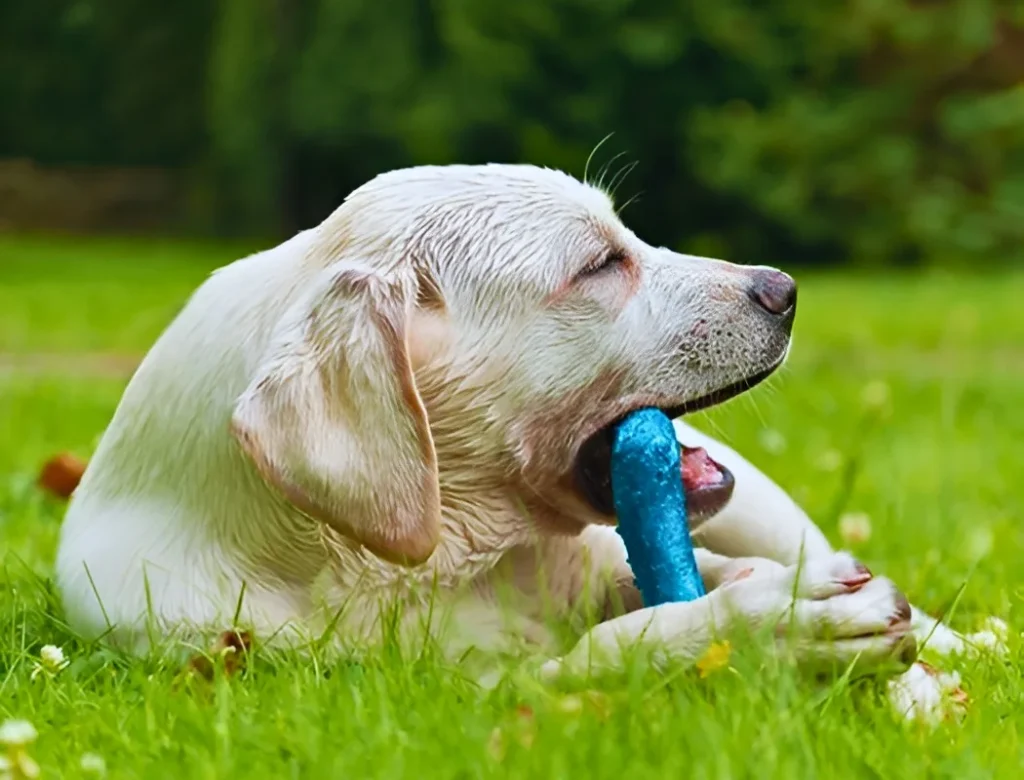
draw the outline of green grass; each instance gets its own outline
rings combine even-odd
[[[702,680],[688,673],[667,682],[642,674],[608,688],[597,706],[521,683],[481,692],[436,658],[404,659],[388,653],[369,662],[321,666],[293,659],[254,658],[248,672],[196,690],[174,686],[177,669],[157,658],[135,662],[78,642],[63,629],[48,580],[63,506],[38,494],[32,481],[43,458],[66,448],[87,456],[113,410],[126,377],[97,359],[98,354],[140,355],[210,269],[237,256],[238,247],[116,241],[0,238],[0,718],[27,718],[41,733],[31,752],[47,777],[78,777],[83,753],[102,755],[110,777],[570,777],[1017,777],[1024,762],[1024,673],[1017,639],[1009,662],[967,661],[959,668],[972,698],[966,721],[931,732],[897,722],[869,683],[814,685],[757,652],[736,651],[732,668]],[[856,510],[870,515],[875,534],[855,552],[872,567],[895,578],[917,604],[939,612],[951,606],[964,586],[952,623],[967,629],[988,613],[1003,616],[1018,630],[1024,623],[1024,413],[1024,275],[962,277],[822,277],[803,280],[795,347],[788,369],[773,384],[706,416],[703,423],[737,446],[794,493],[837,543],[837,514]],[[46,643],[62,645],[72,664],[55,679],[29,680],[33,663]],[[888,388],[888,404],[879,412],[864,409],[864,389],[879,381]],[[503,755],[493,747],[496,728],[508,743]]]

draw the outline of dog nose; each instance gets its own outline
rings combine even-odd
[[[771,314],[782,315],[790,311],[796,303],[797,295],[797,286],[795,280],[785,273],[772,269],[758,269],[753,272],[751,284],[749,291],[750,297],[759,305]]]

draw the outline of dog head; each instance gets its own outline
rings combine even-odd
[[[780,271],[682,255],[647,245],[621,223],[607,194],[558,172],[525,166],[415,168],[385,174],[362,186],[320,226],[308,266],[317,269],[280,323],[258,374],[236,405],[232,428],[264,476],[295,505],[388,560],[411,565],[426,560],[439,542],[442,514],[456,505],[467,511],[498,492],[528,508],[524,521],[560,532],[575,532],[592,522],[613,523],[607,430],[625,414],[640,407],[659,407],[674,417],[712,405],[751,387],[774,371],[786,356],[795,307],[795,284]],[[683,450],[683,478],[694,522],[722,508],[731,490],[731,476],[699,450]]]

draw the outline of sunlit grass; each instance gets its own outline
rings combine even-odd
[[[667,686],[643,673],[596,696],[563,696],[523,683],[483,692],[439,659],[386,656],[361,664],[333,664],[326,670],[298,658],[254,658],[248,672],[198,691],[173,685],[180,669],[159,659],[128,661],[99,648],[83,647],[63,629],[49,580],[62,506],[37,492],[33,479],[42,460],[61,449],[88,455],[114,408],[130,367],[209,270],[240,255],[242,249],[200,244],[2,238],[0,256],[0,718],[26,718],[40,731],[31,752],[46,777],[83,777],[100,757],[111,777],[623,777],[1016,777],[1024,763],[1024,684],[1019,643],[1009,664],[983,661],[960,668],[972,699],[965,723],[928,732],[900,725],[868,685],[813,686],[786,667],[739,646],[727,668],[702,679],[686,673]],[[920,605],[942,612],[966,585],[952,622],[968,628],[986,614],[999,614],[1019,630],[1024,620],[1024,488],[1021,483],[1024,391],[1024,276],[859,278],[841,277],[803,279],[796,342],[790,364],[772,384],[703,417],[703,424],[723,436],[791,490],[838,544],[839,515],[865,512],[874,532],[856,551],[873,569],[891,575]],[[72,663],[55,677],[30,676],[43,644],[61,645]],[[103,363],[103,355],[126,356],[125,364]]]

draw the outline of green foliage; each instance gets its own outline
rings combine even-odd
[[[787,2],[787,27],[797,46],[777,34],[766,34],[781,17],[774,5],[736,13],[756,35],[737,42],[734,28],[705,30],[718,47],[749,51],[746,61],[762,80],[768,98],[758,104],[738,99],[697,112],[693,121],[694,156],[705,183],[741,195],[804,241],[838,244],[863,262],[1012,256],[1019,259],[1024,233],[1024,69],[1024,59],[1014,52],[1024,41],[1024,31],[1009,18],[1017,4],[974,0],[927,4],[908,1],[859,0],[822,13],[820,4],[805,0]],[[728,0],[714,14],[747,3]]]
[[[279,211],[277,199],[280,188],[282,138],[279,75],[283,58],[272,0],[224,0],[220,4],[221,15],[216,30],[209,69],[208,118],[211,172],[218,184],[223,221],[252,225],[272,225]]]
[[[747,0],[516,0],[189,0],[153,8],[128,0],[44,0],[0,6],[0,156],[21,155],[55,163],[152,164],[187,168],[210,224],[250,231],[278,231],[319,221],[352,188],[384,169],[420,163],[526,161],[582,173],[585,159],[602,138],[614,133],[595,158],[609,180],[636,163],[618,191],[622,201],[639,196],[624,216],[647,239],[676,248],[758,261],[881,264],[1022,261],[1024,226],[1024,8],[1017,0],[858,0],[840,4],[795,0],[752,3]]]
[[[188,165],[203,151],[206,119],[202,100],[212,16],[208,0],[179,0],[173,4],[155,5],[125,0],[102,2],[94,0],[42,0],[30,3],[0,2],[0,156],[25,156],[46,163]]]

